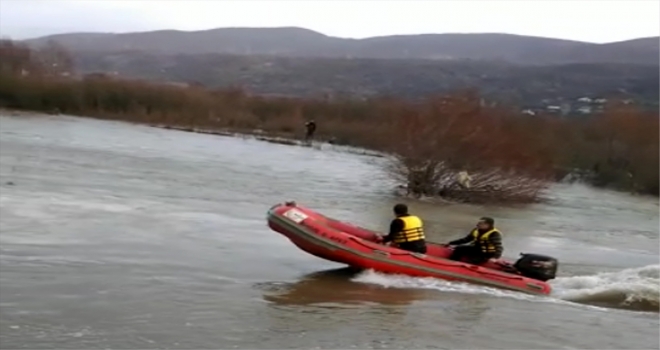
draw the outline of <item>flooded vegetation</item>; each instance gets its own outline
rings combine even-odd
[[[101,75],[75,76],[72,61],[66,51],[54,44],[37,52],[10,41],[3,41],[0,46],[0,107],[111,119],[186,129],[191,131],[246,132],[300,139],[305,120],[318,120],[317,140],[366,148],[392,155],[394,159],[389,166],[390,174],[407,193],[416,196],[440,196],[450,200],[477,203],[536,202],[551,183],[568,175],[580,174],[579,179],[597,186],[620,189],[636,193],[658,195],[658,112],[641,110],[623,101],[611,103],[602,113],[578,117],[560,117],[556,115],[521,115],[514,106],[493,106],[476,92],[466,91],[414,101],[385,97],[364,100],[256,97],[240,89],[211,90],[200,86],[180,86],[123,80]],[[457,173],[468,173],[472,179],[469,187],[456,181]]]

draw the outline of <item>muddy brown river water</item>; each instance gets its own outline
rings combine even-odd
[[[505,256],[516,259],[518,252],[537,252],[560,259],[560,276],[553,282],[553,296],[539,297],[438,280],[384,275],[368,271],[353,275],[335,264],[306,254],[266,227],[265,211],[275,203],[291,198],[321,212],[371,228],[385,228],[390,219],[390,208],[397,200],[378,164],[382,159],[346,153],[327,145],[319,149],[277,145],[258,141],[157,129],[120,123],[63,117],[1,117],[0,125],[0,348],[108,349],[329,348],[552,349],[659,349],[659,220],[657,199],[596,190],[581,185],[553,187],[549,203],[520,208],[443,205],[408,200],[410,208],[425,219],[430,240],[445,241],[465,234],[479,216],[492,215],[505,233]]]

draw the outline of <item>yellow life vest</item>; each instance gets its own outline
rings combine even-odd
[[[497,252],[497,247],[489,241],[489,236],[496,232],[502,234],[495,227],[481,235],[479,235],[479,231],[476,227],[472,232],[472,236],[474,237],[474,244],[479,247],[483,253],[491,254]]]
[[[403,230],[394,237],[393,242],[397,244],[408,242],[412,242],[425,239],[422,220],[416,216],[408,215],[410,216],[403,216],[398,218],[403,221],[404,225]]]

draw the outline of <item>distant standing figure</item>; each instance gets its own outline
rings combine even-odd
[[[308,141],[312,139],[316,130],[316,124],[314,120],[311,120],[305,124],[306,131],[305,140]]]

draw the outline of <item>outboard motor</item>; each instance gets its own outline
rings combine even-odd
[[[514,266],[523,276],[534,279],[539,280],[544,282],[555,278],[558,266],[558,260],[552,257],[534,254],[529,254],[521,253],[521,258],[516,261]]]

